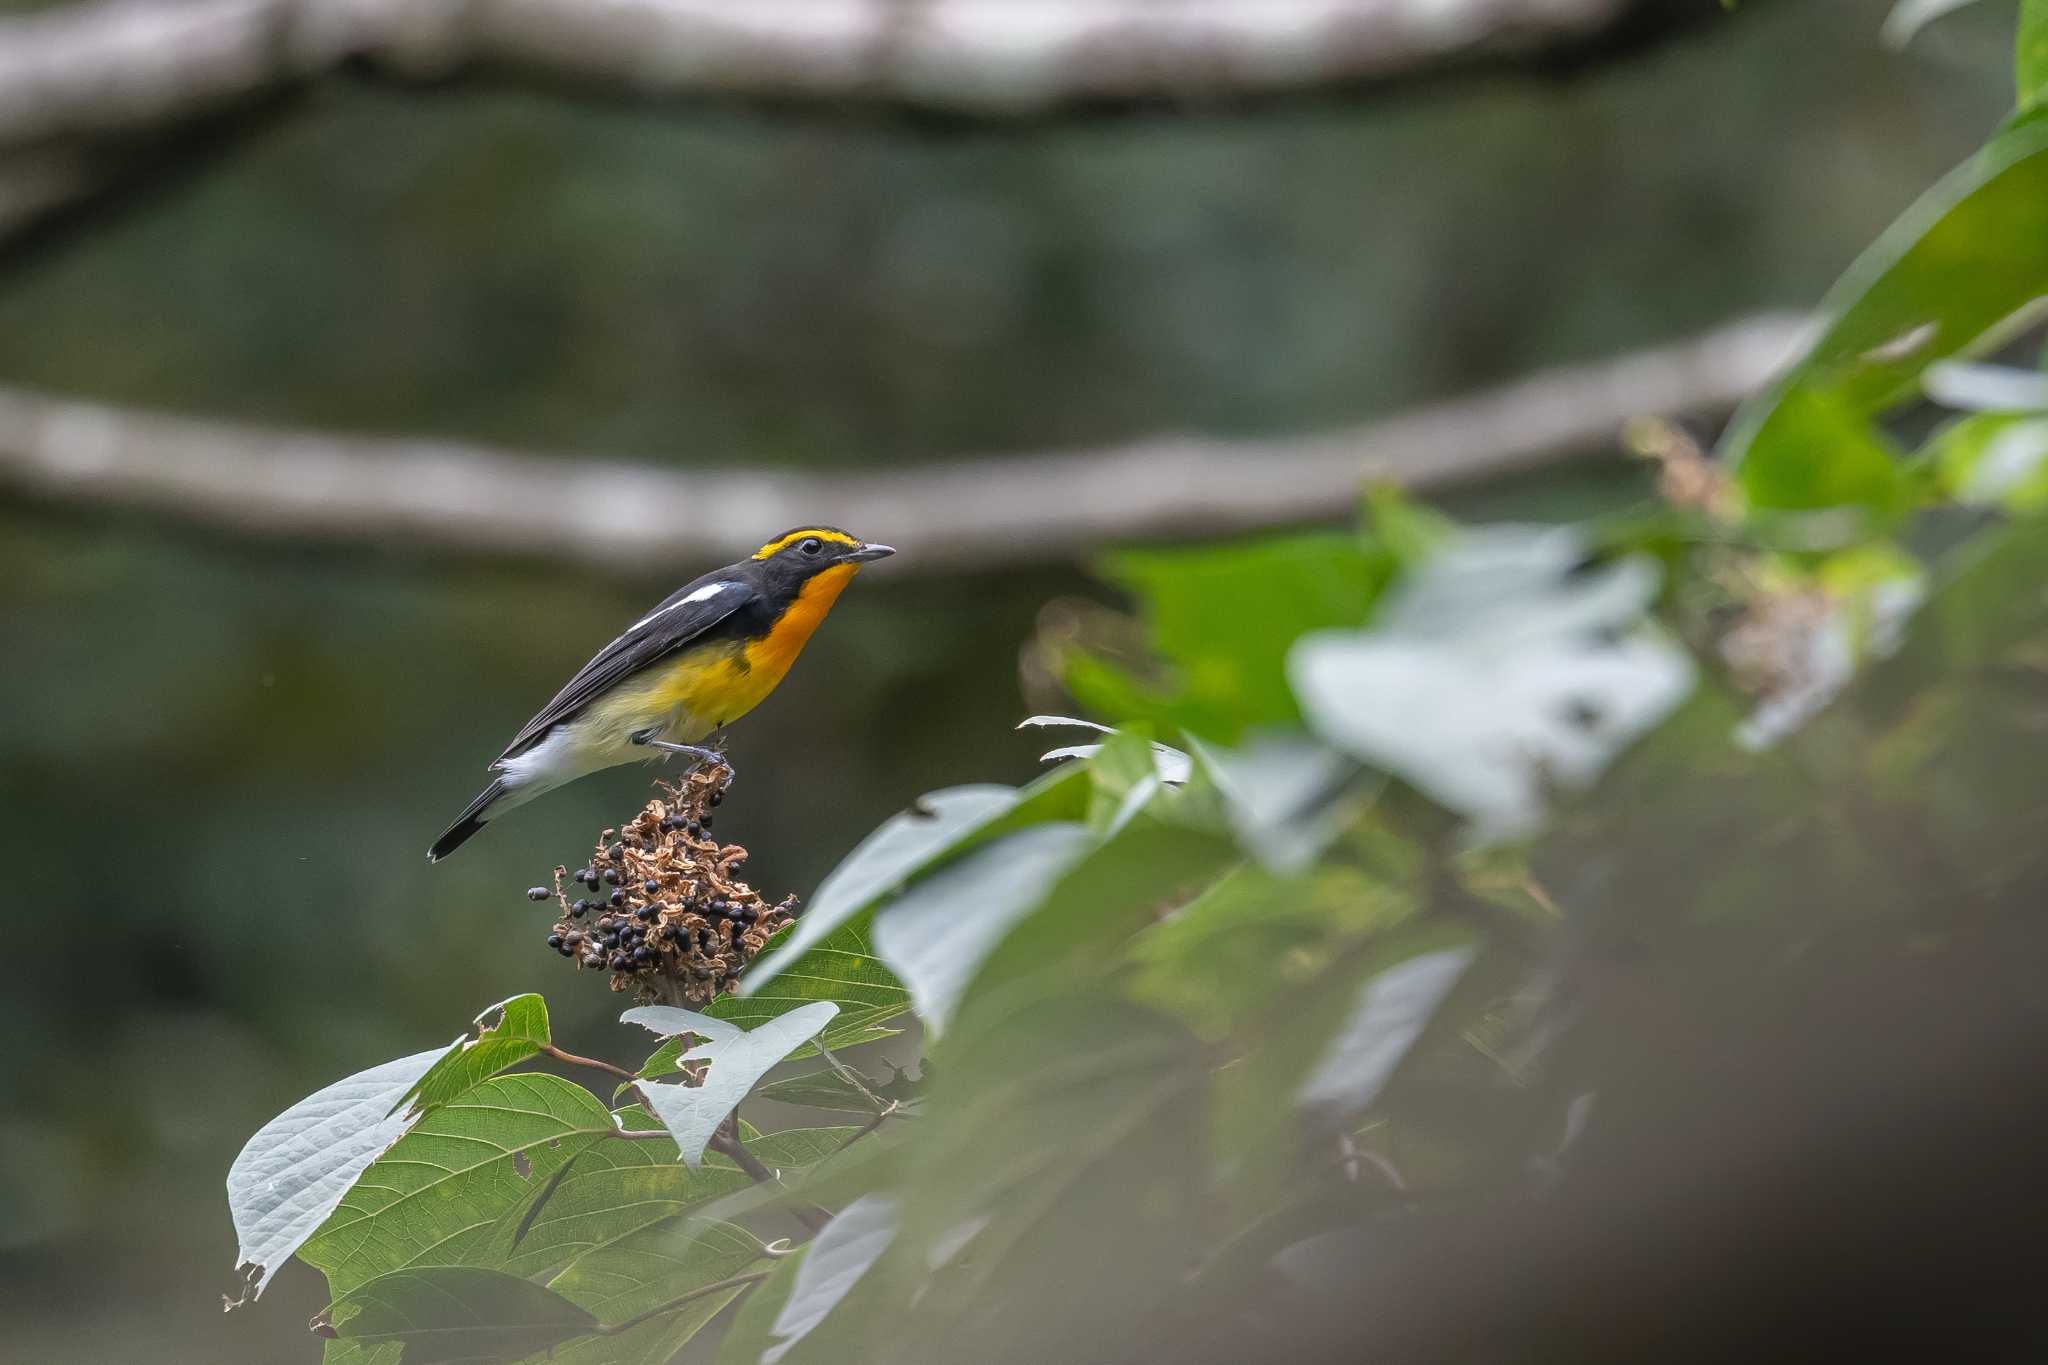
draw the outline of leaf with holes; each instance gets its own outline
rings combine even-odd
[[[678,1010],[673,1013],[686,1016],[680,1026],[712,1039],[685,1053],[684,1060],[708,1061],[709,1069],[700,1085],[647,1083],[639,1088],[644,1100],[676,1140],[683,1162],[695,1168],[716,1129],[768,1070],[818,1034],[839,1011],[831,1002],[816,1002],[771,1019],[752,1030],[724,1032],[712,1021]]]
[[[543,997],[530,993],[504,1000],[480,1013],[474,1022],[479,1037],[465,1040],[436,1064],[394,1108],[407,1105],[419,1112],[448,1102],[486,1078],[539,1054],[551,1041],[549,1016]]]
[[[300,1257],[327,1274],[331,1293],[340,1296],[380,1274],[420,1265],[468,1264],[485,1244],[494,1224],[538,1183],[545,1185],[563,1163],[594,1142],[610,1141],[615,1128],[611,1113],[589,1092],[561,1078],[543,1074],[518,1074],[487,1079],[456,1100],[427,1113],[397,1144],[365,1170],[322,1227],[300,1250]]]
[[[277,1270],[330,1215],[365,1169],[403,1135],[411,1119],[391,1112],[418,1079],[459,1045],[402,1058],[358,1073],[310,1095],[263,1126],[235,1157],[226,1181],[231,1216],[240,1241],[239,1264],[252,1268],[249,1297],[259,1296]]]

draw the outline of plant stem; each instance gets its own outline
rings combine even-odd
[[[756,1183],[779,1183],[775,1174],[755,1157],[739,1139],[734,1121],[730,1117],[714,1133],[708,1145],[711,1149],[729,1157]],[[797,1203],[790,1206],[791,1214],[814,1234],[822,1231],[832,1217],[830,1212],[816,1205]]]
[[[884,1121],[896,1113],[899,1106],[896,1101],[892,1100],[860,1129],[842,1142],[827,1156],[826,1160],[832,1159],[881,1126]]]
[[[626,1080],[635,1079],[635,1073],[610,1063],[598,1059],[590,1058],[567,1052],[551,1044],[543,1044],[541,1049],[544,1054],[564,1063],[603,1071]]]

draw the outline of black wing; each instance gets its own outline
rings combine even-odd
[[[708,575],[677,590],[585,664],[562,689],[519,733],[491,767],[495,768],[545,735],[551,728],[581,711],[588,703],[624,679],[695,640],[742,608],[753,597],[753,587],[740,578]],[[691,596],[721,582],[727,585],[724,591],[693,601]]]

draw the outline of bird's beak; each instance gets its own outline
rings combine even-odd
[[[894,548],[885,544],[867,543],[846,556],[847,561],[858,563],[867,563],[887,558],[895,553]]]

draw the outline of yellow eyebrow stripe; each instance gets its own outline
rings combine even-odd
[[[794,530],[764,545],[750,557],[755,560],[765,559],[805,538],[814,537],[825,541],[857,548],[861,544],[856,539],[842,532],[828,528],[813,527]]]

